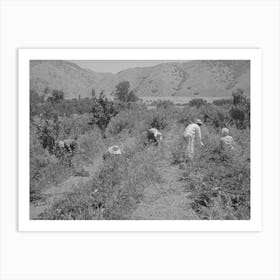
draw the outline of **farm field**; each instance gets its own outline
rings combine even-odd
[[[242,89],[233,90],[231,98],[196,98],[189,100],[185,98],[138,98],[129,88],[129,82],[120,82],[116,87],[114,100],[110,100],[102,94],[94,94],[91,98],[65,99],[63,91],[53,90],[47,99],[35,92],[31,92],[30,119],[30,218],[44,220],[197,220],[201,219],[214,220],[250,220],[250,101]],[[202,120],[201,132],[204,146],[195,145],[195,153],[191,164],[186,154],[186,142],[183,137],[184,128],[198,118]],[[227,127],[235,142],[234,152],[220,150],[221,128]],[[147,141],[146,132],[152,126],[162,133],[162,141],[157,145]],[[61,148],[60,142],[65,139],[74,139],[77,144],[76,148],[70,151]],[[121,154],[108,154],[108,148],[115,145],[120,148]],[[153,102],[153,108],[148,108],[146,101]],[[185,106],[175,106],[180,103]]]
[[[144,103],[149,104],[155,102],[156,102],[159,100],[166,101],[170,101],[176,105],[179,104],[186,104],[190,101],[194,99],[200,99],[200,98],[208,102],[209,103],[211,103],[216,100],[225,99],[232,99],[232,97],[227,95],[218,97],[206,96],[199,96],[195,95],[193,96],[175,96],[159,97],[155,97],[147,96],[141,97]]]

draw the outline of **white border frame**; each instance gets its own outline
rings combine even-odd
[[[19,98],[18,129],[19,172],[18,187],[18,230],[21,231],[261,231],[262,227],[262,115],[262,55],[260,49],[18,49],[18,94]],[[140,220],[135,221],[125,220],[120,221],[102,220],[81,220],[77,221],[61,220],[57,221],[41,220],[30,220],[29,217],[29,61],[32,60],[244,60],[251,60],[251,219],[240,221],[233,220],[225,221],[189,220],[174,220],[170,221]]]

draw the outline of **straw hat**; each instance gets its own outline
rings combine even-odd
[[[222,135],[228,135],[229,133],[229,129],[227,128],[222,128]]]
[[[120,149],[118,146],[111,146],[108,150],[109,153],[112,154],[121,154],[121,150]]]

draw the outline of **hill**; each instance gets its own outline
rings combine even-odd
[[[193,60],[195,61],[162,63],[152,67],[139,67],[127,69],[116,74],[108,73],[98,73],[91,70],[82,68],[72,62],[64,61],[31,61],[30,68],[30,83],[31,89],[41,94],[48,92],[48,89],[53,89],[64,90],[66,98],[83,97],[91,96],[92,89],[99,93],[102,89],[108,97],[112,95],[111,94],[118,83],[124,80],[129,81],[132,90],[140,97],[190,97],[194,96],[199,97],[221,97],[230,96],[232,91],[236,88],[240,87],[244,89],[247,95],[250,95],[250,61],[242,60]]]
[[[100,85],[104,86],[109,83],[113,77],[113,74],[109,73],[97,73],[87,69],[84,69],[73,63],[66,61],[45,60],[47,61],[30,61],[30,89],[35,91],[41,94],[48,93],[51,89],[63,90],[66,98],[71,98],[86,97],[90,96],[93,88],[97,90],[101,90]]]

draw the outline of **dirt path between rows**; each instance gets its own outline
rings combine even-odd
[[[152,184],[144,190],[144,195],[143,200],[139,203],[137,207],[133,212],[130,217],[131,220],[195,220],[199,219],[195,213],[191,210],[190,206],[191,200],[188,198],[189,194],[186,190],[184,181],[180,180],[183,171],[176,165],[172,165],[170,160],[172,147],[174,144],[174,132],[172,129],[166,136],[164,140],[163,147],[158,149],[163,152],[158,162],[157,167],[162,179],[161,183]],[[43,191],[43,195],[47,198],[41,205],[30,205],[30,219],[38,219],[40,214],[56,200],[62,197],[65,193],[74,191],[76,187],[83,185],[93,178],[102,165],[103,163],[102,154],[94,160],[94,164],[86,166],[86,170],[90,173],[88,177],[70,176],[67,180],[56,186],[54,186]],[[121,145],[122,148],[134,142],[135,138],[127,138]]]
[[[103,154],[102,152],[94,159],[94,163],[89,165],[85,166],[85,170],[89,173],[87,177],[75,176],[73,175],[63,182],[55,186],[53,186],[42,191],[42,196],[45,197],[45,201],[44,201],[39,204],[30,204],[30,219],[38,219],[41,213],[57,200],[61,198],[66,193],[73,192],[77,187],[85,185],[94,177],[100,168],[103,164]],[[118,144],[121,150],[125,147],[133,144],[135,140],[135,137],[129,137]]]
[[[130,219],[139,220],[195,220],[199,219],[190,207],[191,200],[188,198],[189,194],[186,190],[184,182],[180,180],[183,171],[176,165],[172,165],[170,158],[172,145],[174,145],[173,136],[173,131],[170,131],[167,135],[163,144],[165,152],[158,164],[158,169],[163,181],[155,185],[151,185],[144,190],[144,197],[142,201],[131,215]]]
[[[42,192],[42,196],[46,199],[42,204],[38,205],[31,204],[30,207],[30,219],[35,219],[39,218],[39,215],[56,200],[60,198],[66,193],[74,191],[78,186],[84,185],[92,179],[103,163],[102,155],[100,155],[94,160],[94,164],[89,164],[91,165],[86,166],[86,171],[90,172],[89,173],[89,176],[85,177],[76,176],[72,175],[68,179],[61,183],[56,186],[53,186],[43,191]]]

